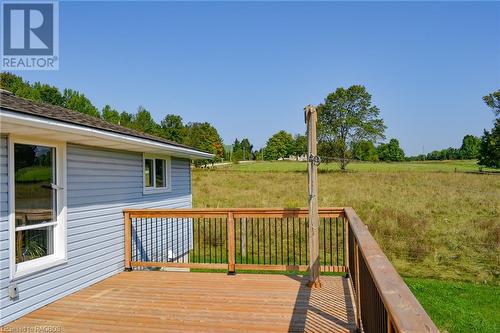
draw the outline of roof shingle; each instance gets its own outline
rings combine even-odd
[[[107,121],[72,110],[49,104],[30,100],[13,95],[11,92],[0,89],[0,106],[5,109],[13,111],[36,116],[82,126],[134,137],[148,140],[205,153],[207,152],[185,145],[155,136],[118,125],[107,122]]]

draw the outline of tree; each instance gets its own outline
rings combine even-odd
[[[292,154],[293,144],[293,138],[291,134],[283,130],[281,130],[275,134],[270,138],[268,140],[264,149],[264,158],[267,160],[276,160],[280,158],[284,158],[289,156]]]
[[[126,127],[131,128],[132,126],[133,115],[132,114],[125,111],[120,112],[120,116],[119,125]]]
[[[353,144],[352,149],[352,154],[353,158],[358,160],[365,161],[377,161],[379,160],[376,147],[372,141],[368,141],[364,140]]]
[[[492,109],[496,117],[500,117],[500,89],[498,89],[498,90],[490,94],[483,97],[483,101],[487,104],[486,105]]]
[[[479,158],[479,165],[482,165],[494,168],[500,168],[500,118],[496,120],[495,125],[491,132],[485,130],[483,135],[481,139]]]
[[[167,114],[161,122],[161,136],[169,140],[179,143],[183,143],[185,139],[185,127],[181,116],[172,114]]]
[[[63,97],[64,99],[64,107],[92,116],[96,117],[100,117],[99,111],[97,109],[85,95],[71,89],[64,89]]]
[[[484,130],[484,135],[482,136],[479,151],[479,164],[490,167],[500,168],[500,95],[500,89],[490,94],[483,97],[484,103],[491,108],[496,118],[494,122],[494,128],[490,131]]]
[[[345,170],[348,163],[352,155],[351,148],[354,144],[364,140],[374,142],[384,138],[384,132],[386,127],[383,121],[379,116],[380,112],[376,106],[372,105],[371,96],[366,90],[364,86],[358,85],[354,85],[346,89],[341,87],[326,97],[323,104],[318,106],[318,134],[319,142],[326,142],[329,149],[339,161],[341,170]]]
[[[134,129],[138,131],[154,135],[159,135],[160,130],[159,126],[155,121],[149,111],[144,108],[143,106],[139,106],[137,113],[133,116],[131,126]]]
[[[385,144],[385,143],[380,144],[377,148],[377,152],[379,160],[384,161],[403,161],[405,156],[404,157],[404,152],[402,148],[400,147],[399,142],[398,140],[393,138],[394,139],[390,139],[389,143]]]
[[[248,138],[243,138],[241,142],[241,147],[243,155],[243,160],[251,160],[252,158],[253,145],[250,142]]]
[[[214,160],[219,161],[224,155],[224,148],[222,140],[216,129],[210,123],[206,122],[202,123],[196,122],[194,123],[188,123],[186,127],[186,135],[184,143],[195,148],[214,154],[215,156]],[[204,160],[202,161],[197,161],[196,165],[206,164],[208,161]]]
[[[107,121],[114,124],[120,124],[120,113],[116,110],[112,108],[108,105],[105,105],[101,111],[102,118]]]
[[[292,151],[292,155],[299,157],[304,155],[307,154],[307,139],[306,135],[296,134],[293,140]]]
[[[460,158],[463,159],[477,159],[479,155],[479,151],[481,143],[481,139],[473,135],[466,135],[463,139],[461,147],[459,151]]]
[[[52,86],[45,84],[41,84],[40,82],[36,82],[32,87],[33,91],[33,95],[37,97],[37,99],[43,102],[59,106],[64,106],[65,100],[63,96],[57,87]]]

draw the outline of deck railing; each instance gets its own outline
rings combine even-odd
[[[200,269],[223,269],[232,274],[239,270],[268,270],[307,271],[309,266],[308,243],[308,209],[249,209],[128,209],[124,210],[125,222],[125,270],[155,267],[170,267]],[[352,208],[320,208],[319,217],[320,271],[348,273],[354,292],[358,327],[366,332],[438,332],[436,327],[410,291]]]
[[[306,209],[191,209],[157,210],[130,210],[125,210],[126,228],[126,268],[139,267],[166,267],[226,269],[230,272],[240,269],[247,270],[280,270],[307,271],[309,262],[308,249],[308,213]],[[322,271],[339,272],[346,272],[346,246],[345,241],[346,225],[342,209],[321,209],[319,230],[320,240],[320,262]]]

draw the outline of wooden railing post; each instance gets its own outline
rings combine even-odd
[[[132,270],[131,265],[131,253],[132,251],[131,246],[132,230],[132,225],[130,215],[127,211],[124,214],[125,233],[124,258],[124,263],[125,269],[126,271],[130,271]]]
[[[233,212],[228,212],[227,221],[227,237],[228,237],[227,241],[228,247],[228,274],[230,275],[234,275],[235,273],[235,229],[234,216]]]

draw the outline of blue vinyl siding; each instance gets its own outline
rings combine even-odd
[[[171,172],[172,192],[143,195],[142,153],[108,150],[91,147],[67,144],[67,191],[68,221],[67,227],[68,263],[17,280],[20,299],[13,301],[8,298],[9,272],[7,166],[7,141],[4,136],[0,140],[0,214],[0,326],[60,298],[122,271],[124,267],[123,247],[124,243],[123,208],[190,208],[192,203],[191,190],[191,176],[189,160],[171,158]],[[186,231],[190,229],[190,223],[182,224]],[[182,251],[187,251],[187,245]]]

